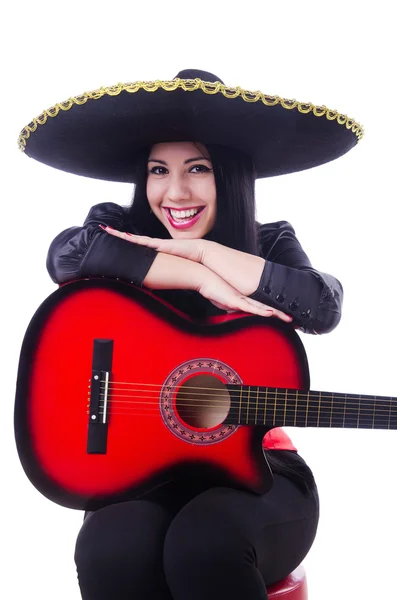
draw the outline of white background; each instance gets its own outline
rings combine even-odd
[[[339,277],[345,288],[344,316],[338,328],[328,336],[303,336],[311,370],[312,389],[397,396],[395,376],[396,299],[395,254],[396,161],[395,140],[396,101],[395,84],[396,41],[390,0],[368,3],[337,0],[331,3],[295,2],[171,2],[124,3],[116,1],[100,3],[71,0],[65,3],[24,1],[7,5],[2,14],[1,171],[2,345],[1,472],[1,514],[0,543],[3,557],[0,584],[10,600],[29,597],[33,600],[78,600],[79,596],[73,560],[74,544],[83,514],[59,507],[41,496],[28,481],[18,461],[13,434],[13,404],[19,351],[28,322],[41,302],[56,288],[46,272],[45,261],[49,243],[63,228],[81,224],[91,205],[104,200],[127,204],[131,194],[130,186],[92,181],[59,172],[34,162],[17,150],[18,131],[45,108],[79,93],[123,81],[172,79],[180,69],[197,68],[214,72],[227,84],[329,106],[362,122],[367,134],[357,147],[339,160],[310,171],[257,183],[259,221],[289,220],[315,267]],[[321,497],[321,521],[315,542],[305,562],[311,600],[395,598],[395,546],[397,532],[395,466],[397,431],[308,430],[289,431],[299,449],[315,472]]]

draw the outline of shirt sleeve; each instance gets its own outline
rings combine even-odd
[[[100,223],[122,231],[126,231],[126,212],[124,208],[114,203],[100,203],[92,207],[82,227],[71,227],[60,233],[53,241],[50,246],[47,257],[46,265],[50,276],[55,283],[59,284],[86,277],[95,277],[99,276],[122,279],[140,286],[157,254],[155,250],[129,242],[108,234],[99,227]],[[130,233],[139,233],[134,231],[129,228]]]
[[[320,334],[332,331],[340,321],[343,297],[343,289],[341,283],[331,275],[315,270],[296,237],[294,229],[288,222],[283,221],[276,223],[261,225],[259,231],[260,254],[266,261],[259,285],[251,298],[279,309],[293,317],[297,327],[305,333]]]

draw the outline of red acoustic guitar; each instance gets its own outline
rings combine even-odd
[[[25,472],[37,489],[51,500],[68,507],[88,510],[139,495],[178,477],[204,477],[215,485],[232,485],[264,494],[272,485],[272,475],[262,449],[262,438],[270,428],[280,426],[376,428],[397,429],[397,398],[309,391],[309,373],[305,352],[299,337],[289,325],[279,321],[239,313],[197,322],[185,316],[150,294],[125,283],[102,279],[87,279],[62,286],[41,305],[31,321],[23,342],[18,372],[15,412],[15,432],[18,451]]]

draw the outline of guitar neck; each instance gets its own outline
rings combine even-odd
[[[224,422],[228,424],[280,426],[380,429],[397,429],[397,398],[380,396],[345,394],[327,392],[294,390],[285,388],[278,388],[238,385],[227,385],[231,400],[231,406],[228,416]]]

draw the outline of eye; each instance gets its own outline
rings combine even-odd
[[[199,165],[195,165],[188,171],[191,172],[196,173],[200,173],[209,172],[213,170],[204,165],[200,164]]]
[[[162,175],[167,173],[168,172],[166,168],[167,167],[159,166],[153,166],[148,172],[157,175]]]

